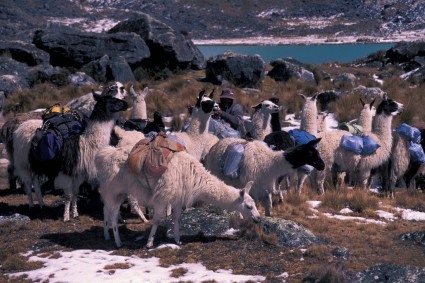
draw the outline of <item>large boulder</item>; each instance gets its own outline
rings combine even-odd
[[[253,88],[258,87],[264,77],[265,69],[265,63],[260,55],[246,55],[234,53],[229,51],[212,58],[207,61],[205,72],[206,72],[206,76],[205,80],[215,84],[225,84],[227,81],[237,86],[243,88]]]
[[[269,62],[272,68],[267,75],[277,81],[281,81],[285,82],[292,78],[300,79],[313,85],[317,85],[315,78],[313,73],[307,70],[295,62],[294,61],[290,62],[291,61],[283,59],[280,59]]]
[[[50,59],[48,53],[35,47],[33,44],[24,43],[15,41],[6,41],[0,40],[0,55],[3,54],[10,57],[15,60],[25,64],[29,66],[33,66],[43,64],[48,64]]]
[[[28,82],[31,88],[32,87],[37,84],[44,83],[49,83],[54,85],[60,87],[64,86],[70,83],[69,78],[70,73],[66,69],[59,67],[55,67],[45,64],[47,65],[41,65],[29,68]]]
[[[27,65],[14,60],[8,57],[0,57],[0,91],[3,91],[6,97],[12,94],[16,90],[30,87],[27,81],[28,75]]]
[[[50,62],[53,66],[72,67],[79,68],[88,63],[107,55],[111,58],[121,56],[132,66],[139,66],[143,60],[150,57],[150,51],[144,40],[138,35],[134,33],[121,33],[103,34],[82,32],[70,29],[60,28],[52,29],[36,30],[33,41],[36,46],[50,54]]]
[[[393,47],[386,51],[385,58],[387,59],[387,63],[397,64],[409,62],[418,56],[423,57],[425,56],[425,41],[419,41],[417,42],[404,42],[398,43]]]
[[[194,45],[192,41],[180,32],[146,14],[140,14],[140,16],[121,22],[108,31],[108,33],[126,32],[127,33],[133,32],[141,36],[149,47],[151,55],[147,63],[162,67],[166,67],[170,69],[185,69],[189,68],[196,69],[203,69],[205,66],[205,58],[198,48]]]
[[[128,64],[126,60],[121,56],[114,57],[110,58],[108,55],[104,55],[103,57],[97,60],[93,61],[82,67],[82,71],[83,71],[100,83],[104,83],[112,80],[125,82],[128,81],[136,81],[135,77],[130,66]]]

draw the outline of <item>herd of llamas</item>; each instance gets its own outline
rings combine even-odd
[[[153,136],[152,132],[165,131],[161,115],[155,112],[155,120],[149,123],[145,101],[150,89],[137,92],[131,87],[132,106],[130,119],[124,125],[143,124],[132,130],[115,124],[129,107],[123,99],[128,93],[120,82],[110,82],[100,94],[93,92],[94,107],[86,120],[86,127],[82,133],[65,139],[57,160],[59,166],[46,166],[29,158],[32,139],[37,129],[41,127],[43,122],[41,118],[28,115],[21,119],[12,118],[3,125],[0,134],[11,162],[8,169],[10,189],[16,188],[16,178],[27,193],[29,206],[34,207],[33,190],[40,207],[44,206],[39,177],[48,176],[55,188],[63,191],[65,202],[63,220],[67,221],[78,216],[77,198],[81,184],[87,183],[98,189],[104,206],[104,238],[110,240],[109,229],[112,228],[116,246],[123,246],[118,230],[121,205],[126,199],[144,222],[152,221],[152,228],[146,245],[152,247],[159,222],[170,213],[173,219],[175,243],[180,244],[180,220],[183,209],[200,202],[239,213],[240,217],[256,222],[262,221],[256,206],[263,204],[265,216],[272,216],[272,196],[278,194],[282,198],[281,186],[301,192],[305,180],[309,178],[312,188],[320,194],[325,192],[324,183],[326,176],[331,176],[335,187],[340,188],[349,183],[359,188],[368,189],[372,171],[381,176],[383,189],[388,196],[392,197],[397,180],[401,178],[408,172],[411,181],[419,169],[411,163],[409,152],[409,143],[392,129],[392,118],[403,110],[403,105],[384,95],[378,105],[374,106],[376,98],[368,104],[361,100],[362,107],[356,122],[364,129],[363,133],[380,145],[372,154],[363,156],[347,150],[341,146],[341,137],[352,134],[343,130],[331,130],[324,125],[327,117],[318,112],[316,103],[318,95],[310,97],[300,95],[304,101],[301,116],[300,129],[312,134],[315,138],[303,144],[296,144],[288,132],[281,130],[279,113],[280,107],[275,99],[264,100],[254,107],[250,120],[246,120],[243,125],[249,139],[219,138],[209,132],[209,124],[212,114],[220,108],[213,100],[213,91],[208,96],[204,90],[199,93],[190,118],[190,123],[185,131],[169,133],[184,146],[184,150],[173,153],[162,174],[155,178],[147,177],[140,167],[135,170],[128,158],[139,141]],[[236,177],[224,174],[222,160],[230,144],[240,144],[244,150]],[[151,209],[150,221],[146,218],[139,205]]]

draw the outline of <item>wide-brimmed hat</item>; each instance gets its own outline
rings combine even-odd
[[[220,97],[221,98],[235,99],[234,93],[232,89],[226,88],[225,90],[224,88],[221,94]]]

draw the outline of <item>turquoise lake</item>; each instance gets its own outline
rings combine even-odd
[[[305,64],[319,64],[327,62],[334,62],[349,63],[356,59],[366,57],[370,54],[380,50],[388,50],[396,44],[394,43],[379,43],[375,44],[333,44],[311,45],[207,45],[196,45],[207,59],[212,56],[215,56],[223,53],[228,50],[230,50],[236,53],[250,55],[259,54],[265,62],[269,62],[279,58],[291,57]]]

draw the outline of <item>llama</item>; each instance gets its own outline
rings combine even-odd
[[[306,144],[297,146],[284,151],[272,151],[263,141],[255,141],[247,142],[241,139],[228,138],[220,140],[216,145],[215,144],[207,155],[204,162],[207,169],[224,181],[229,185],[240,188],[251,179],[254,182],[251,194],[256,202],[263,201],[265,209],[265,215],[270,217],[272,204],[271,200],[275,181],[278,177],[286,175],[297,168],[307,164],[311,165],[319,170],[323,170],[324,164],[317,151],[314,146],[319,143],[320,139],[313,140]],[[224,154],[228,145],[235,142],[243,144],[245,148],[244,154],[239,171],[239,176],[233,179],[224,175],[221,169],[221,158]]]
[[[316,94],[311,97],[307,97],[303,94],[299,94],[304,100],[305,102],[302,109],[301,118],[300,129],[308,132],[312,134],[313,135],[317,135],[318,131],[318,112],[316,102],[319,95],[320,94]]]
[[[322,142],[318,146],[318,150],[321,156],[325,163],[325,170],[321,171],[313,170],[310,175],[311,183],[312,187],[320,194],[324,194],[324,183],[327,172],[331,171],[334,163],[335,153],[340,144],[343,135],[347,135],[347,131],[341,130],[337,130],[333,131],[329,131],[319,132],[316,137],[322,138]],[[362,109],[359,115],[359,122],[361,126],[369,130],[372,126],[372,120],[377,110],[373,106],[374,100],[369,104],[367,104],[362,101]],[[338,178],[334,177],[333,181],[334,185],[339,186],[339,184],[342,184],[344,177],[344,173],[338,173]]]
[[[84,131],[81,135],[73,136],[64,141],[61,153],[61,164],[60,171],[54,182],[55,188],[63,190],[66,198],[64,216],[64,221],[69,221],[70,217],[70,207],[72,202],[72,215],[74,218],[78,216],[77,205],[77,195],[81,184],[85,181],[91,183],[97,181],[97,174],[94,162],[96,152],[100,148],[108,145],[113,127],[115,123],[114,114],[126,110],[128,106],[125,101],[109,96],[103,96],[93,95],[97,102],[89,119],[88,124]]]
[[[264,140],[265,137],[272,132],[271,121],[271,113],[279,113],[280,107],[274,103],[269,100],[264,100],[257,105],[252,107],[255,109],[252,115],[250,121],[244,121],[244,126],[246,131],[253,139],[260,140]]]
[[[8,178],[9,188],[12,190],[16,189],[17,176],[14,173],[13,152],[14,152],[13,143],[13,133],[19,126],[22,122],[32,119],[41,119],[41,112],[31,112],[27,113],[19,113],[13,117],[7,120],[3,125],[0,131],[0,137],[1,141],[5,144],[5,147],[9,163],[7,171],[8,173]]]
[[[0,132],[0,136],[3,142],[5,142],[9,163],[8,171],[9,187],[12,189],[16,188],[17,177],[14,172],[15,170],[13,152],[14,152],[13,143],[13,134],[16,129],[25,121],[32,119],[41,119],[42,113],[38,112],[32,112],[28,113],[21,113],[10,119],[3,125]],[[126,97],[127,93],[122,83],[118,82],[109,82],[106,86],[102,87],[103,89],[100,95],[110,95],[120,99]],[[84,105],[81,110],[84,110],[80,113],[91,113],[94,103],[92,97],[93,90],[92,92],[86,95],[88,100]],[[78,101],[70,102],[76,106]],[[75,106],[70,108],[76,108]]]
[[[145,87],[143,91],[139,93],[135,92],[133,86],[131,86],[130,89],[130,93],[132,97],[132,103],[133,101],[132,107],[132,111],[130,117],[130,119],[134,119],[147,120],[146,102],[145,99],[149,91],[148,87]]]
[[[390,99],[385,95],[382,101],[377,108],[372,127],[372,131],[365,134],[369,136],[377,143],[381,146],[372,154],[365,156],[356,155],[356,154],[341,147],[337,147],[335,151],[334,168],[337,171],[342,171],[349,172],[354,179],[354,185],[367,189],[367,181],[370,175],[370,170],[377,168],[389,159],[391,152],[393,143],[393,139],[391,127],[393,116],[403,111],[403,105]]]
[[[101,186],[100,193],[104,202],[104,235],[106,240],[110,238],[108,230],[110,222],[113,230],[116,246],[121,248],[122,244],[119,236],[117,224],[119,207],[125,194],[133,194],[143,205],[154,207],[154,215],[152,221],[152,226],[147,243],[148,248],[152,247],[157,228],[164,215],[165,208],[170,205],[173,212],[174,232],[175,242],[181,245],[179,221],[181,217],[182,208],[189,207],[196,202],[201,201],[225,209],[237,211],[245,218],[257,222],[261,220],[253,199],[248,195],[253,182],[248,182],[244,189],[240,190],[226,184],[208,172],[197,159],[185,151],[175,153],[170,161],[166,170],[153,185],[144,179],[139,178],[131,172],[126,161],[127,153],[117,157],[112,161],[116,163],[114,168],[118,170],[113,179],[109,181],[109,186]],[[111,177],[111,169],[107,162],[112,151],[110,147],[101,150],[96,157],[101,182],[106,178]],[[144,174],[140,172],[136,174]]]
[[[186,132],[176,132],[172,133],[173,135],[182,140],[183,140],[187,151],[192,155],[198,160],[201,160],[206,154],[212,146],[210,141],[213,134],[208,133],[209,125],[209,121],[211,117],[212,112],[219,109],[218,105],[212,99],[213,92],[211,92],[210,96],[204,96],[205,90],[204,90],[199,93],[197,101],[195,106],[192,111],[190,124],[186,130]]]
[[[372,130],[372,126],[373,118],[376,114],[376,109],[373,105],[376,99],[375,99],[370,103],[365,103],[360,97],[360,101],[362,105],[362,108],[360,112],[359,117],[357,120],[357,124],[363,129],[363,132],[371,132]],[[337,175],[336,180],[334,175],[334,182],[336,186],[337,187],[341,187],[344,182],[346,174],[346,172],[338,172]],[[350,182],[349,179],[348,182]],[[336,173],[335,171],[334,174]]]

